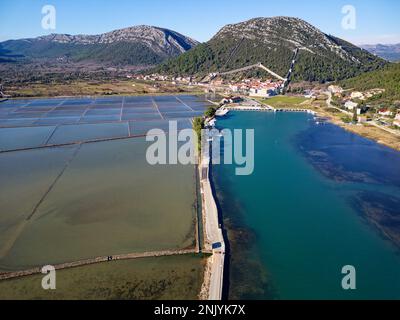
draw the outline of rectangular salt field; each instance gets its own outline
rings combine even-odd
[[[123,114],[132,113],[149,113],[158,112],[156,108],[152,107],[138,107],[134,108],[128,107],[124,107],[123,111],[122,112]]]
[[[143,138],[129,139],[85,144],[81,146],[55,148],[0,154],[1,174],[0,221],[1,229],[0,270],[19,270],[47,264],[54,264],[114,254],[188,248],[195,245],[195,209],[196,198],[195,169],[193,165],[184,166],[180,165],[154,166],[149,165],[146,159],[146,153],[149,143]],[[26,197],[22,202],[20,196]]]
[[[79,123],[95,123],[99,124],[109,122],[118,122],[122,119],[120,119],[120,115],[99,115],[97,116],[85,116],[80,119]]]
[[[122,104],[123,100],[123,98],[97,98],[95,101],[96,104]]]
[[[56,106],[64,101],[60,99],[48,99],[44,100],[40,99],[41,100],[31,100],[33,101],[29,103],[28,106],[32,107],[37,106]]]
[[[77,99],[75,100],[67,100],[61,103],[61,106],[82,106],[89,105],[93,103],[93,100],[87,99]]]
[[[82,116],[83,112],[84,111],[77,109],[79,110],[54,110],[47,113],[45,115],[46,118],[63,117],[75,117]]]
[[[58,127],[50,139],[49,144],[63,144],[77,142],[82,142],[94,140],[114,138],[124,137],[128,137],[128,123],[102,123],[100,124],[89,124],[67,125]]]
[[[82,98],[70,98],[19,100],[9,100],[0,103],[0,127],[12,127],[32,125],[53,125],[80,122],[87,123],[134,120],[138,121],[155,120],[158,118],[147,115],[142,118],[130,114],[144,113],[149,114],[154,113],[158,113],[162,119],[164,113],[187,112],[187,118],[192,117],[192,112],[201,112],[210,104],[199,96],[156,96],[154,97],[114,97]],[[90,118],[91,116],[99,118]]]
[[[131,103],[124,103],[123,107],[125,108],[123,109],[130,108],[155,108],[155,107],[154,103],[150,101],[150,102]]]
[[[28,107],[23,107],[16,111],[17,113],[24,112],[45,112],[43,113],[49,112],[55,108],[50,106],[49,107],[45,106],[40,106],[34,107],[26,106]]]
[[[5,116],[9,119],[38,119],[44,115],[46,113],[42,112],[13,112],[8,114]]]
[[[153,100],[157,103],[172,102],[176,102],[177,100],[175,96],[157,96],[153,97]]]
[[[178,130],[192,127],[190,117],[201,115],[173,96],[157,97],[126,97],[49,99],[0,102],[0,271],[11,271],[108,255],[163,250],[177,250],[195,247],[196,199],[195,167],[191,165],[151,166],[146,159],[146,152],[151,142],[146,142],[144,136],[149,130],[157,128],[169,132],[169,119],[177,119]],[[187,103],[198,99],[187,97]]]
[[[32,213],[34,209],[62,169],[75,150],[75,147],[66,147],[62,148],[56,148],[38,149],[25,151],[5,153],[0,154],[0,257],[0,269],[2,269],[2,260],[13,245],[27,221],[26,220]]]
[[[153,113],[126,113],[122,115],[122,120],[142,121],[149,121],[158,120],[162,119],[162,117],[159,113],[155,112]]]
[[[45,145],[55,128],[54,126],[44,126],[42,127],[31,127],[9,128],[0,128],[0,151],[4,151],[20,149],[39,147]]]
[[[142,135],[146,135],[150,130],[155,129],[159,129],[165,132],[165,133],[169,132],[169,126],[170,122],[167,120],[158,120],[160,121],[156,121],[134,122],[129,122],[131,135],[133,136]],[[192,125],[190,121],[186,119],[182,120],[178,120],[177,123],[177,128],[178,130],[187,129],[192,127]]]
[[[41,126],[46,125],[44,126],[50,125],[54,125],[73,124],[79,122],[80,118],[81,117],[55,117],[51,118],[44,118],[34,121],[33,124],[37,126]]]
[[[152,97],[125,97],[124,103],[145,103],[152,102]]]
[[[159,106],[158,109],[159,109],[161,113],[172,112],[189,112],[193,111],[193,110],[183,105],[182,105],[174,104],[176,105],[164,106]]]
[[[193,109],[196,112],[203,112],[203,113],[207,110],[208,106],[207,105],[204,105],[200,106],[190,106],[192,110]]]
[[[199,117],[203,115],[205,113],[203,112],[166,112],[168,113],[163,113],[163,117],[166,119],[179,119],[188,118]]]
[[[37,120],[33,119],[0,119],[0,128],[7,127],[21,127],[33,125],[33,123]]]
[[[165,300],[182,299],[192,300],[197,299],[202,285],[204,267],[206,258],[200,255],[181,255],[183,256],[158,257],[108,262],[57,271],[57,290],[43,290],[40,285],[43,275],[34,275],[0,282],[0,299],[14,299],[19,300],[23,299],[58,300],[83,300],[87,299],[106,300],[124,300],[161,299]]]
[[[89,109],[85,114],[85,116],[89,116],[104,115],[120,115],[121,111],[120,109],[114,109],[108,108],[110,109]]]
[[[211,105],[211,103],[203,102],[186,102],[187,105],[193,108],[194,107],[206,107],[210,105]]]

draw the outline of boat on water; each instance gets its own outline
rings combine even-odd
[[[221,117],[224,116],[229,113],[229,110],[223,107],[219,109],[218,109],[215,114],[217,117]]]

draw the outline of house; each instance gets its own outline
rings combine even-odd
[[[358,99],[363,100],[364,98],[364,94],[362,92],[355,91],[353,92],[352,92],[350,97],[352,98],[350,99]]]
[[[344,90],[340,87],[335,85],[332,85],[328,87],[328,90],[333,94],[337,94],[338,92],[340,95],[343,91]]]
[[[220,102],[219,106],[220,104],[220,106],[230,103],[230,100],[227,98],[223,98]]]
[[[242,98],[237,96],[235,97],[233,97],[229,99],[230,103],[238,103],[242,101]]]
[[[400,127],[400,113],[398,114],[397,114],[394,120],[393,125],[399,127]]]
[[[352,101],[351,102],[350,100],[346,102],[344,106],[345,106],[346,109],[353,111],[355,109],[353,108],[357,108],[358,105],[359,104]]]
[[[392,112],[388,109],[380,109],[378,112],[379,115],[384,116],[391,116],[392,114]]]
[[[381,94],[385,92],[385,89],[381,89],[375,88],[376,89],[372,89],[368,91],[364,94],[366,98],[371,98],[377,95]]]
[[[237,85],[230,85],[230,87],[231,91],[236,92],[240,91],[239,90],[239,86]]]
[[[251,96],[258,97],[266,97],[275,96],[277,93],[276,88],[251,88],[249,92],[250,97]]]
[[[268,94],[266,89],[251,88],[249,92],[250,97],[251,96],[258,97],[267,97]]]

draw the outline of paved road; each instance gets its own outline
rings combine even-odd
[[[214,252],[212,257],[213,261],[211,268],[211,275],[209,293],[209,300],[221,300],[222,294],[223,283],[224,263],[225,255],[224,257],[224,252]]]
[[[202,177],[201,186],[204,202],[204,206],[206,242],[208,247],[207,249],[212,249],[212,244],[220,243],[220,247],[213,250],[209,291],[209,300],[221,300],[222,296],[223,281],[225,250],[224,240],[222,230],[220,227],[218,215],[218,209],[216,205],[214,197],[213,197],[211,185],[209,179],[209,172],[210,158],[204,155],[206,148],[210,148],[210,143],[206,141],[203,144],[203,154],[201,164]]]
[[[333,105],[332,105],[331,101],[332,103],[332,93],[329,91],[327,91],[324,93],[328,95],[328,98],[326,102],[328,108],[332,108],[337,110],[347,115],[351,115],[352,117],[353,113],[347,111],[339,108]]]

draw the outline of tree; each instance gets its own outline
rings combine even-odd
[[[211,106],[210,106],[205,113],[205,116],[209,118],[213,117],[214,116],[216,112],[216,108]]]
[[[204,119],[201,117],[196,117],[198,118],[194,118],[193,123],[193,128],[197,135],[198,141],[198,149],[200,152],[201,148],[201,132],[204,127]]]

